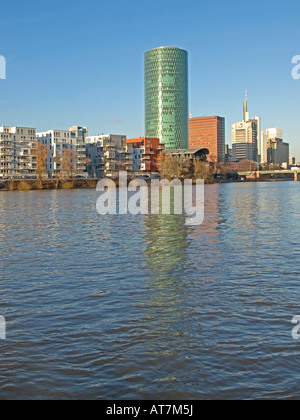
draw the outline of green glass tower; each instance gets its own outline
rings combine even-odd
[[[188,55],[187,51],[172,47],[161,47],[145,53],[145,136],[151,138],[159,138],[161,143],[166,145],[166,149],[188,149]]]

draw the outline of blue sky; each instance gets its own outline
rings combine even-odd
[[[189,51],[189,73],[190,111],[194,116],[219,115],[226,117],[227,133],[227,142],[231,144],[231,124],[242,119],[242,104],[245,90],[248,89],[250,116],[262,116],[262,128],[277,127],[284,129],[284,140],[291,142],[291,155],[295,155],[300,161],[300,81],[291,79],[292,57],[300,53],[300,1],[293,1],[205,1],[154,0],[150,2],[131,0],[113,0],[104,2],[100,0],[43,2],[34,0],[5,2],[1,7],[0,44],[0,55],[5,55],[7,62],[7,80],[0,80],[0,124],[34,126],[40,131],[54,128],[63,129],[75,124],[88,126],[90,134],[107,133],[118,133],[137,138],[144,134],[144,78],[143,60],[145,51],[163,45],[177,46]]]

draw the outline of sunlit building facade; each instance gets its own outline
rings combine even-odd
[[[22,127],[18,126],[13,127],[9,126],[2,126],[0,129],[0,177],[6,176],[25,175],[35,174],[37,169],[37,153],[36,130],[35,128]]]
[[[188,52],[174,47],[162,47],[147,52],[145,55],[145,133],[147,138],[159,138],[160,142],[165,145],[166,149],[188,149]]]
[[[164,149],[164,145],[162,145],[158,139],[147,138],[143,137],[144,138],[128,139],[127,144],[133,146],[133,167],[135,172],[154,173],[158,172],[158,159],[159,155]]]
[[[225,162],[225,118],[217,116],[212,116],[210,117],[203,117],[193,118],[189,119],[189,149],[201,149],[205,148],[209,150],[208,160],[216,162]]]
[[[263,154],[262,149],[260,130],[261,125],[261,121],[260,117],[255,117],[250,119],[248,110],[247,99],[243,103],[243,121],[241,121],[232,125],[232,148],[233,158],[236,162],[244,160],[248,160],[256,162],[260,162]]]

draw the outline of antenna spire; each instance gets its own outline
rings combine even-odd
[[[245,96],[245,100],[243,104],[243,121],[247,121],[249,120],[248,107],[248,92],[246,89]]]

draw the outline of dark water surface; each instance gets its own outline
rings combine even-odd
[[[206,216],[203,226],[186,226],[182,216],[99,216],[95,209],[97,192],[83,191],[0,192],[0,291],[0,314],[7,319],[7,341],[0,341],[0,398],[68,398],[171,399],[300,397],[300,342],[292,340],[292,317],[300,314],[300,216],[300,183],[274,183],[213,185],[206,187]]]

